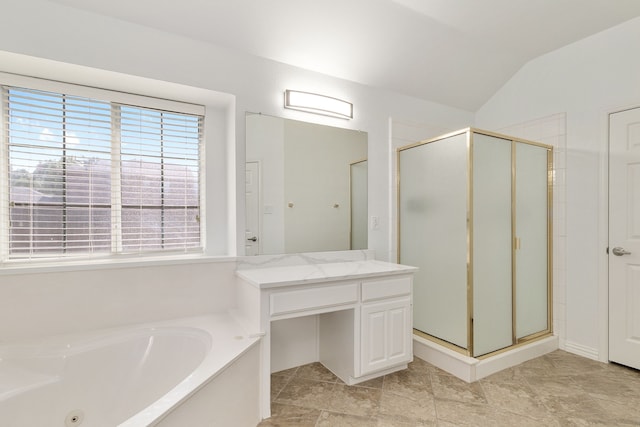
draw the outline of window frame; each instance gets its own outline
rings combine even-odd
[[[202,116],[201,136],[199,144],[199,164],[198,185],[200,217],[200,246],[189,250],[154,250],[135,252],[122,252],[114,251],[114,244],[109,252],[35,255],[31,257],[11,257],[9,243],[10,224],[9,175],[9,163],[8,122],[4,116],[0,122],[0,238],[0,266],[65,260],[78,261],[102,260],[107,259],[172,257],[178,255],[205,255],[207,251],[206,202],[206,174],[205,147],[207,123],[207,106],[187,100],[174,100],[146,94],[134,94],[111,88],[103,88],[40,78],[28,77],[23,75],[0,72],[0,85],[31,89],[90,98],[117,104]],[[111,182],[114,183],[114,174],[120,170],[120,160],[119,145],[112,142],[112,159]],[[131,76],[124,76],[128,79],[141,79],[148,83],[172,85],[172,84]],[[5,100],[0,98],[0,111],[5,112]],[[113,199],[111,205],[121,210],[121,206],[113,205]],[[195,88],[185,87],[193,91]],[[119,175],[116,180],[120,180]]]

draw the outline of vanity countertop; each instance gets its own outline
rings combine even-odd
[[[261,289],[268,289],[286,286],[316,283],[330,281],[371,278],[410,273],[415,272],[418,268],[404,265],[374,260],[311,264],[261,268],[242,270],[236,270],[236,275],[248,283]]]

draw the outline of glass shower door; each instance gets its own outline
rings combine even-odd
[[[516,147],[515,163],[516,201],[516,269],[515,282],[516,304],[516,338],[519,339],[543,331],[549,330],[549,297],[548,290],[549,276],[549,234],[548,223],[550,210],[549,206],[548,173],[547,175],[549,150],[543,147],[522,143],[518,143]]]
[[[472,182],[473,204],[472,264],[473,278],[473,356],[478,356],[513,345],[512,275],[512,141],[482,134],[473,133],[473,178]]]
[[[467,144],[467,132],[436,141],[402,149],[399,153],[399,238],[399,259],[401,263],[420,267],[414,278],[414,328],[466,350],[468,341],[467,324],[467,185],[468,181]]]

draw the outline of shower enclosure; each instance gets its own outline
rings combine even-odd
[[[398,149],[398,262],[419,267],[414,279],[414,327],[415,333],[471,357],[483,356],[551,334],[551,307],[552,147],[537,143],[477,129],[469,128]]]

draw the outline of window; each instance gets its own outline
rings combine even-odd
[[[6,187],[0,192],[8,201],[3,202],[3,223],[7,217],[9,223],[0,229],[3,259],[15,259],[161,251],[201,251],[200,200],[200,154],[202,141],[203,115],[114,101],[106,90],[104,99],[11,86],[2,86],[2,140],[8,178],[0,181]],[[127,94],[116,94],[115,98],[127,98]],[[137,101],[147,99],[131,95]],[[157,100],[149,99],[149,105]]]

